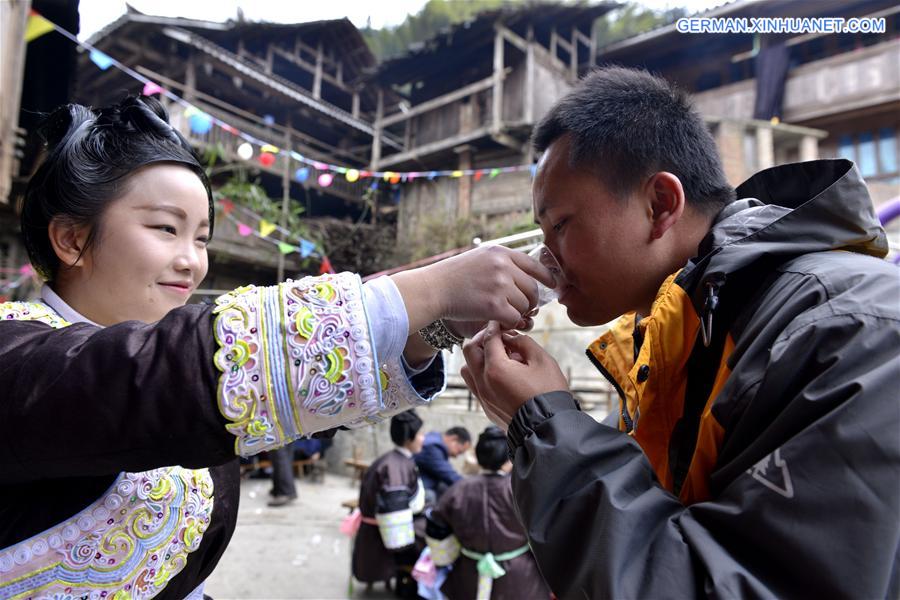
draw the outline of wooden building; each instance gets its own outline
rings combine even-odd
[[[356,216],[362,211],[362,195],[370,183],[361,179],[353,184],[338,176],[330,187],[320,187],[314,174],[301,183],[294,174],[301,165],[287,157],[292,150],[313,160],[352,167],[366,168],[375,131],[372,124],[379,94],[364,84],[364,74],[375,66],[375,60],[355,26],[347,18],[296,24],[278,24],[237,21],[220,23],[145,15],[131,9],[124,15],[87,40],[98,49],[187,100],[205,112],[261,140],[266,140],[281,149],[272,165],[265,166],[253,161],[250,166],[259,172],[261,182],[271,197],[302,202],[309,216]],[[273,283],[280,254],[274,246],[252,237],[240,237],[228,223],[221,224],[210,246],[210,273],[204,286],[210,294],[245,282]],[[115,68],[100,70],[82,55],[76,100],[98,106],[118,99],[124,92],[139,93],[143,85]],[[216,126],[203,135],[193,132],[181,106],[169,105],[172,122],[201,153],[215,147],[227,163],[240,164],[236,151],[244,140]],[[288,276],[301,270],[298,254],[290,254],[284,269]],[[383,141],[389,147],[400,147],[388,136]]]
[[[377,105],[374,123],[376,132],[370,159],[371,169],[423,172],[423,176],[401,186],[398,238],[402,245],[428,229],[426,221],[460,222],[476,221],[486,230],[503,222],[521,220],[530,209],[529,172],[482,178],[476,183],[473,176],[429,179],[426,174],[433,169],[468,169],[525,164],[533,159],[528,141],[534,124],[592,65],[598,42],[592,35],[594,21],[619,5],[612,2],[593,4],[528,3],[485,12],[411,48],[407,54],[382,64],[372,81],[380,89],[398,94],[402,100],[392,106],[383,101]],[[399,148],[388,142],[401,140]]]
[[[820,157],[846,156],[856,161],[877,202],[897,195],[900,182],[900,136],[900,6],[892,0],[770,0],[766,2],[739,0],[696,16],[726,18],[787,17],[872,17],[885,19],[884,33],[814,33],[755,36],[751,34],[683,34],[671,25],[601,48],[597,62],[647,68],[660,74],[692,93],[698,110],[712,123],[731,181],[736,182],[761,169],[776,164]],[[762,50],[778,45],[784,46],[787,60],[780,125],[753,119],[762,74],[767,67]]]

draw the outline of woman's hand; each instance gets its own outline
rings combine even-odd
[[[476,249],[422,268],[391,275],[401,294],[409,316],[410,332],[414,332],[440,318],[451,321],[455,331],[463,336],[471,335],[489,320],[497,321],[504,330],[528,327],[529,312],[537,305],[538,291],[535,278],[551,287],[555,284],[553,274],[537,261],[523,253],[498,246],[490,246]]]

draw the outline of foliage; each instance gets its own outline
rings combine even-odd
[[[637,3],[629,3],[620,9],[606,14],[594,23],[594,32],[597,36],[601,48],[612,43],[673,23],[680,18],[686,16],[687,12],[684,8],[672,8],[662,11],[656,11],[644,7]]]
[[[435,215],[421,219],[416,228],[415,238],[408,242],[404,252],[407,261],[412,261],[442,253],[448,250],[471,245],[473,238],[483,236],[483,226],[475,217],[449,219],[443,215]]]
[[[356,272],[363,276],[395,267],[406,262],[396,251],[396,226],[389,224],[372,224],[340,220],[332,218],[318,218],[307,221],[315,239],[320,240],[335,270]]]
[[[522,0],[429,0],[421,10],[414,15],[409,15],[400,26],[376,29],[366,26],[361,31],[371,50],[380,61],[395,57],[406,52],[410,44],[423,41],[432,37],[442,29],[454,24],[470,19],[482,11],[499,8],[504,5],[522,4]]]
[[[409,15],[399,26],[376,29],[367,26],[361,30],[362,35],[377,58],[382,61],[404,54],[410,45],[427,40],[449,26],[469,20],[481,12],[507,6],[523,5],[528,0],[429,0],[417,14]],[[599,18],[594,26],[602,46],[673,22],[687,14],[684,8],[673,8],[662,11],[656,11],[644,7],[637,3],[628,3],[624,7]]]

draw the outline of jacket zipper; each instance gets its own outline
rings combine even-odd
[[[627,410],[627,404],[626,397],[623,390],[615,379],[603,366],[588,348],[586,355],[590,361],[611,384],[615,389],[619,395],[620,399],[620,413],[626,428],[626,433],[631,433],[634,428],[633,421]]]

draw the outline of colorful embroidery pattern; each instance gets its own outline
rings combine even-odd
[[[0,551],[0,599],[73,598],[152,598],[186,565],[188,554],[198,548],[203,534],[210,522],[213,505],[213,482],[207,470],[192,470],[173,467],[138,473],[123,473],[100,499],[70,519],[34,537]]]
[[[38,599],[71,600],[84,598],[121,600],[154,597],[184,568],[189,554],[197,549],[210,522],[213,508],[213,481],[207,469],[190,470],[179,467],[167,467],[141,473],[121,473],[101,498],[68,520],[29,539],[0,550],[0,599]],[[0,303],[0,320],[37,320],[56,328],[70,325],[44,303]]]
[[[36,302],[8,302],[0,304],[0,320],[39,321],[56,328],[64,327],[70,324],[59,316],[48,306],[42,303]]]
[[[297,282],[289,281],[277,286],[240,288],[217,299],[215,333],[219,346],[213,361],[221,372],[218,395],[219,409],[229,421],[228,430],[237,436],[236,453],[247,455],[283,445],[298,437],[347,423],[376,418],[381,406],[381,378],[376,369],[375,356],[362,299],[362,288],[358,276],[349,274],[305,278]]]

